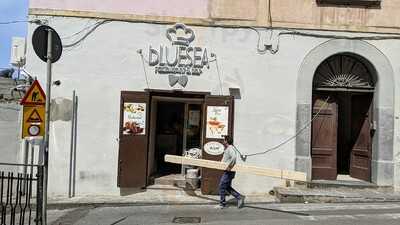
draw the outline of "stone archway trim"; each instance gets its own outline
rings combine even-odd
[[[394,75],[392,66],[386,56],[370,43],[358,40],[335,39],[324,42],[310,51],[303,61],[298,74],[296,99],[297,105],[297,112],[296,133],[310,121],[311,115],[312,87],[314,74],[319,64],[332,55],[343,53],[350,53],[362,57],[371,63],[374,67],[376,73],[377,79],[376,89],[374,97],[374,119],[377,125],[375,134],[373,138],[371,170],[371,179],[373,183],[382,186],[392,186],[394,174],[393,155],[394,119]],[[295,168],[299,171],[306,172],[310,181],[312,164],[310,152],[311,146],[311,128],[307,127],[296,139],[296,153]]]

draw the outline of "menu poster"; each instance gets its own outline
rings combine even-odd
[[[145,135],[146,121],[146,103],[124,103],[124,110],[123,131],[123,135]]]
[[[206,127],[207,125],[206,134],[206,138],[224,139],[224,136],[228,135],[228,129],[229,107],[225,106],[208,106],[207,109],[207,122]]]
[[[198,110],[190,110],[189,113],[189,125],[194,126],[199,126],[200,124],[200,111]]]

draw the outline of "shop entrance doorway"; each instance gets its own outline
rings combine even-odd
[[[368,65],[359,58],[351,55],[334,55],[326,60],[318,67],[314,79],[314,83],[312,112],[313,116],[312,127],[312,142],[311,146],[312,166],[312,179],[336,180],[338,175],[347,175],[351,177],[367,181],[371,181],[372,139],[374,132],[374,123],[372,114],[375,79],[369,72]]]
[[[156,178],[177,174],[184,175],[186,167],[176,164],[168,163],[164,161],[165,154],[178,155],[184,155],[187,150],[194,149],[201,149],[202,141],[202,109],[203,99],[155,96],[154,96],[152,98],[152,114],[150,120],[152,131],[150,138],[149,157],[149,171],[148,176],[150,179],[150,184]]]
[[[159,175],[176,174],[181,172],[181,166],[177,164],[172,164],[164,162],[164,156],[167,154],[178,155],[182,155],[183,149],[182,140],[183,142],[184,107],[184,103],[168,102],[157,102],[157,109],[155,147],[156,166],[157,168],[156,173]]]
[[[155,178],[169,178],[182,177],[187,167],[164,163],[165,154],[183,155],[189,149],[191,157],[197,156],[208,160],[221,161],[224,146],[217,144],[222,143],[225,135],[233,137],[234,117],[234,98],[230,96],[213,96],[208,93],[197,92],[165,91],[160,90],[139,92],[133,91],[121,91],[118,167],[118,187],[123,188],[143,188],[152,184]],[[202,168],[199,173],[201,177],[201,190],[203,194],[218,194],[218,183],[222,172],[218,170]],[[221,146],[217,150],[203,147],[208,144],[214,146]]]

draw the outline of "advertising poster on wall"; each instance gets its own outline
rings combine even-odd
[[[228,117],[229,107],[225,106],[208,106],[207,109],[207,121],[206,138],[208,138],[223,139],[225,135],[228,135]]]
[[[124,113],[123,130],[123,134],[126,135],[145,135],[146,117],[146,103],[124,103]]]
[[[189,113],[189,125],[192,126],[199,126],[200,124],[200,111],[196,110],[190,110]]]

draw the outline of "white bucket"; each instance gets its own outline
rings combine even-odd
[[[198,177],[199,169],[188,169],[186,172],[186,178],[191,179],[197,178]]]

